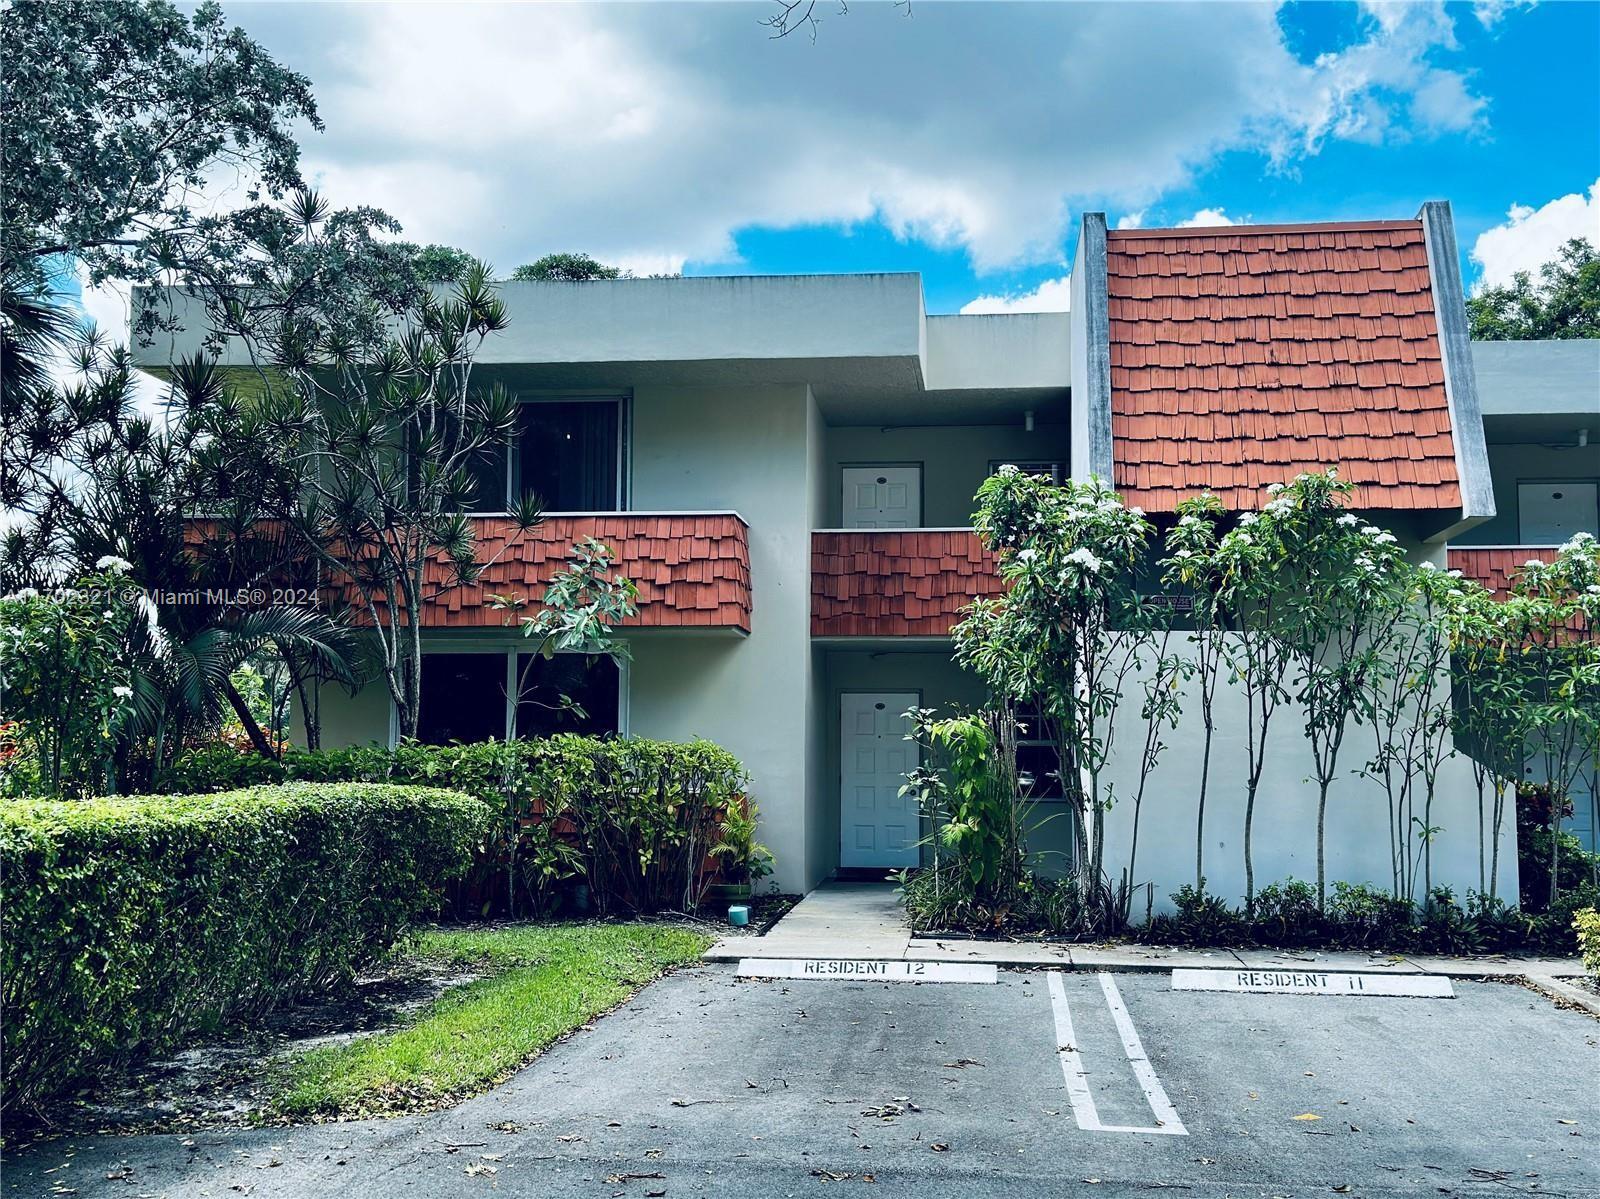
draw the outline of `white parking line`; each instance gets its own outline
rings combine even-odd
[[[1060,973],[1047,972],[1060,1062],[1075,1120],[1083,1131],[1170,1135],[1188,1135],[1187,1131],[1156,1076],[1116,986],[1109,973],[1099,973],[1100,984],[1124,1045],[1124,1049],[1156,1121],[1155,1127],[1108,1125],[1101,1121],[1087,1079]]]

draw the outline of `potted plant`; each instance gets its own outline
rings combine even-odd
[[[710,855],[718,862],[720,881],[710,888],[712,899],[720,903],[734,904],[749,903],[755,882],[773,873],[773,856],[768,848],[755,840],[759,812],[754,804],[737,800],[729,803],[722,814],[719,843],[710,849]]]

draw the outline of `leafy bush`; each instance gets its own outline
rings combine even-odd
[[[1576,933],[1585,970],[1594,982],[1600,983],[1600,912],[1592,907],[1575,912],[1573,919],[1573,927]]]
[[[1221,896],[1185,884],[1171,895],[1177,910],[1173,914],[1155,916],[1147,926],[1145,932],[1149,939],[1163,943],[1185,945],[1235,945],[1250,941],[1250,924],[1243,913],[1228,906]]]
[[[600,913],[697,908],[715,872],[707,858],[721,842],[729,812],[743,809],[747,777],[737,758],[709,742],[672,743],[635,738],[606,739],[561,735],[548,738],[432,746],[409,742],[392,750],[377,746],[319,752],[293,751],[277,761],[212,749],[185,755],[165,780],[169,790],[201,791],[291,779],[314,781],[391,781],[451,787],[485,801],[496,815],[492,836],[452,900],[456,914],[550,912],[581,882]]]
[[[0,995],[5,1041],[0,1087],[6,1109],[36,1105],[95,1066],[134,1058],[343,981],[389,947],[415,917],[437,906],[441,882],[464,868],[488,821],[483,804],[464,795],[422,787],[301,784],[202,796],[114,798],[78,801],[12,800],[0,804],[0,864],[7,883]]]
[[[133,713],[133,694],[130,643],[150,640],[147,612],[122,574],[128,563],[104,558],[98,571],[77,580],[77,585],[42,594],[30,588],[0,597],[0,710],[16,727],[10,739],[12,749],[0,763],[0,794],[34,793],[81,796],[107,788],[117,731]]]

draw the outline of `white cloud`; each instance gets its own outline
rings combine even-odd
[[[1147,212],[1141,209],[1136,211],[1126,213],[1119,217],[1115,224],[1115,229],[1136,229],[1142,226]]]
[[[1584,238],[1600,246],[1600,178],[1584,194],[1575,192],[1550,201],[1536,209],[1525,205],[1512,205],[1505,222],[1480,234],[1474,243],[1470,256],[1483,273],[1472,288],[1479,293],[1486,287],[1510,283],[1516,271],[1526,271],[1537,277],[1538,266],[1555,258],[1561,246],[1572,238]]]
[[[1501,21],[1509,10],[1534,7],[1538,0],[1475,0],[1473,7],[1474,14],[1484,29],[1492,29]]]
[[[1272,5],[931,5],[909,22],[890,6],[862,5],[828,24],[817,41],[763,37],[759,8],[742,5],[247,5],[229,11],[280,57],[313,79],[328,133],[306,136],[305,163],[338,203],[373,203],[393,211],[413,239],[457,244],[507,269],[551,250],[581,250],[626,264],[733,263],[741,229],[879,223],[897,236],[964,251],[980,273],[1057,261],[1076,214],[1091,204],[1136,215],[1225,151],[1256,151],[1285,167],[1331,140],[1450,134],[1482,125],[1485,104],[1468,77],[1429,61],[1453,42],[1453,19],[1436,3],[1374,7],[1353,44],[1305,64],[1289,51]],[[1195,45],[1228,45],[1229,54],[1195,55]]]
[[[1179,221],[1175,227],[1180,228],[1227,226],[1241,223],[1230,217],[1221,208],[1203,208],[1190,217]]]
[[[1045,281],[1031,291],[1015,295],[981,295],[961,307],[960,313],[964,315],[1030,312],[1064,312],[1069,310],[1069,291],[1070,275]]]

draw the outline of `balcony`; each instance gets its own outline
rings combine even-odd
[[[1460,570],[1464,577],[1476,580],[1487,588],[1499,599],[1508,598],[1512,578],[1529,560],[1552,561],[1557,553],[1556,546],[1508,545],[1450,547],[1447,550],[1447,568]]]
[[[650,513],[549,513],[541,525],[520,534],[510,520],[500,517],[476,517],[479,560],[487,564],[477,582],[453,589],[429,605],[423,624],[440,628],[476,628],[505,626],[508,614],[488,605],[489,595],[521,595],[536,603],[575,541],[592,536],[614,552],[617,572],[633,580],[638,588],[638,614],[623,627],[722,629],[750,633],[752,607],[747,524],[734,512]]]
[[[975,598],[997,594],[1002,589],[991,556],[970,528],[895,530],[825,530],[812,533],[812,635],[816,637],[946,637],[960,618],[960,609]]]

